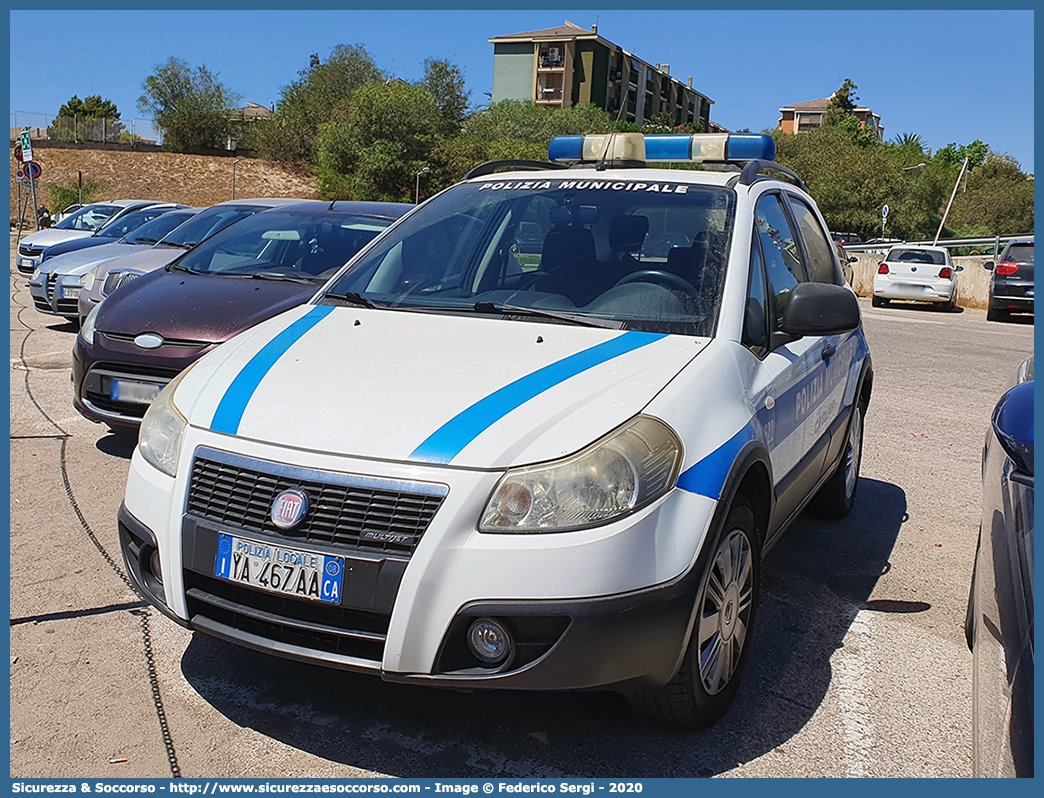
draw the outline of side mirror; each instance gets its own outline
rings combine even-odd
[[[994,262],[992,261],[988,261],[983,264],[984,269],[988,270],[989,271],[993,271],[994,269]]]
[[[822,283],[806,282],[798,284],[790,293],[790,298],[783,316],[782,331],[794,337],[833,335],[853,331],[861,325],[861,318],[856,295],[847,287]]]
[[[963,271],[963,266],[958,265],[953,268],[954,273],[955,272],[959,272]]]
[[[850,263],[854,263],[858,262],[858,258],[854,256],[850,256],[848,259],[849,264]]]
[[[1032,478],[1034,473],[1033,451],[1034,447],[1034,384],[1031,380],[1015,386],[1002,396],[994,410],[992,418],[993,429],[1001,445],[1012,461],[1018,471]]]

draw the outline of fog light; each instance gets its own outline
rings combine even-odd
[[[149,560],[149,567],[154,578],[162,584],[162,579],[160,563],[158,552],[158,550],[154,549],[151,554]]]
[[[510,634],[501,624],[494,620],[486,618],[480,618],[473,622],[468,630],[467,639],[470,650],[480,661],[489,666],[499,665],[507,660],[513,651],[513,644]]]

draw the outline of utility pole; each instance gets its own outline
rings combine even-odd
[[[953,202],[962,178],[968,165],[969,161],[968,157],[965,157],[961,170],[956,181],[948,203],[945,210],[933,243],[933,246],[937,245],[939,239],[945,222]]]

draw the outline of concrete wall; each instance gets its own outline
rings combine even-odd
[[[988,290],[991,273],[982,267],[985,262],[993,260],[993,256],[968,256],[952,258],[955,266],[963,266],[963,271],[957,273],[958,281],[958,304],[965,307],[978,308],[986,308],[988,300]],[[873,278],[884,255],[865,253],[853,253],[859,262],[851,264],[853,268],[853,287],[859,296],[872,296]]]

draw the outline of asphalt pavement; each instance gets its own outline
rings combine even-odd
[[[877,378],[866,422],[862,477],[854,510],[840,523],[804,517],[768,555],[750,668],[731,713],[709,730],[687,734],[638,718],[615,693],[459,692],[384,683],[377,679],[277,659],[184,630],[141,603],[125,582],[115,525],[133,443],[81,418],[71,406],[70,357],[76,331],[70,323],[34,311],[24,278],[11,269],[11,775],[15,777],[436,777],[971,776],[971,661],[962,629],[981,506],[980,457],[990,411],[1033,346],[1033,323],[988,323],[982,310],[947,313],[919,307],[874,308],[860,300]]]

